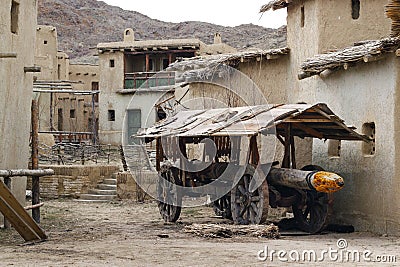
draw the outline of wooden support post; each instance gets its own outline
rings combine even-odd
[[[4,183],[11,192],[11,179],[8,177],[4,177]],[[11,228],[11,224],[10,223],[6,218],[4,215],[4,229],[9,229]]]
[[[295,150],[295,143],[293,134],[292,133],[290,138],[291,148],[291,163],[292,163],[291,167],[292,169],[296,169],[297,168]]]
[[[290,146],[291,140],[291,124],[289,123],[288,122],[285,126],[285,149],[284,158],[282,164],[282,168],[290,168],[290,162],[291,144]]]
[[[92,139],[93,145],[97,145],[97,134],[96,123],[95,106],[95,94],[92,94],[92,125],[93,141]]]
[[[121,144],[119,147],[120,152],[121,160],[123,167],[123,168],[125,172],[128,171],[128,168],[124,152],[123,147]]]
[[[146,64],[145,62],[146,66],[146,72],[149,72],[150,66],[150,58],[149,54],[146,54]]]
[[[56,129],[53,126],[53,93],[50,93],[50,131],[54,131]]]
[[[161,138],[157,138],[156,141],[156,167],[157,171],[160,171],[161,169],[161,163],[163,160],[164,154],[163,156],[163,151]]]
[[[181,171],[180,169],[181,175],[181,179],[184,186],[186,183],[186,169],[185,162],[187,161],[188,155],[187,157],[186,143],[184,138],[180,137],[176,137],[177,139],[179,149],[180,161],[180,165]]]
[[[257,142],[257,136],[252,136],[250,140],[251,154],[251,159],[250,163],[256,165],[258,165],[260,159],[259,158],[259,154]]]
[[[169,61],[169,66],[172,62],[172,53],[170,53],[169,55],[168,53]]]
[[[39,124],[39,106],[37,100],[32,100],[31,114],[32,134],[31,132],[32,152],[31,156],[32,160],[32,169],[36,171],[39,167],[38,156],[38,146]],[[32,176],[32,206],[36,205],[40,203],[40,190],[39,177],[35,176]],[[38,223],[40,223],[40,208],[36,208],[32,210],[32,216],[34,220]]]

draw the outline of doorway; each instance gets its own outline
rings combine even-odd
[[[141,127],[141,110],[139,109],[135,109],[131,110],[128,110],[127,115],[127,128],[128,126],[127,132],[127,136],[128,144],[131,145],[135,145],[140,144],[140,139],[138,138],[131,138],[132,135],[137,134],[139,130]]]

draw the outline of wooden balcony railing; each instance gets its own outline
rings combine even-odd
[[[125,73],[125,89],[135,89],[146,88],[146,89],[154,87],[167,86],[175,85],[175,72],[139,72],[135,73]]]

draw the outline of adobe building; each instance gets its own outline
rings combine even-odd
[[[131,29],[125,29],[124,34],[124,40],[120,42],[108,43],[100,43],[97,47],[99,55],[101,96],[100,101],[100,114],[99,131],[100,143],[117,145],[121,144],[122,136],[127,143],[132,144],[136,142],[128,137],[138,132],[139,129],[150,127],[157,121],[165,117],[165,112],[156,105],[173,96],[175,88],[175,72],[162,71],[179,58],[189,58],[204,54],[220,54],[235,51],[235,49],[223,43],[219,34],[215,34],[215,41],[214,45],[208,45],[197,39],[179,39],[139,41],[135,40],[135,32]]]
[[[194,108],[211,108],[210,104],[191,100],[201,97],[224,99],[225,89],[192,81],[199,77],[206,77],[210,73],[219,74],[215,70],[220,66],[231,66],[246,74],[260,89],[266,100],[271,104],[304,102],[308,103],[325,102],[337,114],[373,140],[371,143],[327,141],[315,139],[308,146],[306,141],[296,152],[296,158],[302,161],[299,165],[312,164],[319,165],[328,170],[336,172],[346,178],[346,188],[335,195],[334,222],[354,225],[356,230],[398,235],[400,228],[400,177],[399,168],[396,163],[399,156],[396,148],[400,141],[396,135],[399,123],[397,118],[399,102],[397,98],[399,88],[398,61],[400,39],[387,39],[391,33],[391,20],[385,16],[386,0],[370,1],[344,0],[329,1],[315,0],[275,0],[262,7],[261,12],[273,9],[287,8],[287,48],[266,51],[244,52],[223,55],[189,59],[172,64],[170,70],[176,70],[181,81],[189,84],[184,88],[176,90],[178,99],[185,103],[192,103]],[[235,106],[246,104],[237,99],[222,104]],[[251,91],[246,88],[238,91],[248,99]],[[240,82],[231,87],[240,87]],[[394,21],[393,30],[398,25]]]
[[[41,72],[35,74],[38,81],[56,81],[59,75],[58,69],[57,46],[57,32],[55,27],[51,26],[45,26],[39,25],[36,30],[35,62],[35,64],[41,68]],[[51,116],[50,112],[51,108],[51,94],[40,94],[38,99],[39,103],[39,127],[40,131],[50,131],[54,130],[54,126],[50,125],[51,123]]]
[[[0,88],[0,151],[2,151],[0,158],[0,169],[4,170],[11,169],[27,169],[29,160],[29,143],[31,119],[31,110],[33,83],[33,75],[27,68],[34,66],[34,54],[35,36],[37,20],[37,5],[36,1],[24,0],[5,0],[0,6]],[[13,193],[21,204],[25,204],[26,178],[14,178],[11,187]]]
[[[78,116],[75,121],[67,121],[68,124],[63,126],[67,131],[80,132],[93,132],[93,126],[96,132],[98,131],[99,113],[99,94],[95,94],[92,100],[92,95],[86,95],[76,96],[78,101],[75,101],[75,106],[70,106],[66,103],[63,103],[64,110],[68,113],[68,109],[75,109],[76,115]],[[69,64],[69,79],[73,84],[73,89],[80,91],[99,91],[99,66],[90,64]],[[93,115],[94,115],[95,124],[93,124]],[[95,113],[93,114],[93,107]]]
[[[398,235],[400,231],[400,175],[398,163],[399,154],[397,148],[400,141],[396,134],[399,126],[398,117],[399,102],[397,96],[400,89],[399,70],[399,61],[395,53],[400,47],[400,41],[396,39],[381,39],[390,35],[391,21],[385,15],[386,0],[369,1],[349,0],[324,1],[320,0],[302,1],[273,1],[263,7],[261,11],[287,7],[288,45],[291,49],[288,69],[289,87],[288,98],[290,102],[301,101],[310,103],[325,102],[342,117],[372,139],[371,143],[362,143],[315,140],[313,144],[313,163],[340,174],[346,178],[346,188],[335,195],[334,217],[337,222],[352,224],[357,230]],[[377,40],[363,43],[363,40]]]
[[[37,27],[37,35],[35,55],[35,64],[41,67],[41,72],[36,75],[36,83],[38,87],[44,86],[54,86],[50,89],[56,90],[62,87],[67,90],[84,91],[99,91],[99,69],[97,65],[77,64],[71,64],[69,57],[66,53],[58,51],[57,31],[55,27],[41,25]],[[94,98],[94,104],[90,95],[59,93],[40,93],[39,104],[40,113],[39,120],[41,132],[55,132],[56,137],[58,137],[57,133],[91,133],[93,128],[98,129],[98,93]],[[96,117],[94,125],[92,117]]]

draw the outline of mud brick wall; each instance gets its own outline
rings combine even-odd
[[[52,165],[50,166],[39,166],[44,169],[48,168],[55,170],[55,175],[47,177],[40,178],[40,189],[41,197],[55,199],[53,198],[66,197],[76,197],[81,194],[87,193],[89,189],[95,188],[96,185],[107,178],[111,178],[113,174],[120,171],[120,167],[117,165],[110,165],[104,166],[100,165],[86,166],[77,165],[73,166],[57,166]],[[31,180],[28,178],[28,190],[31,190]]]
[[[158,177],[156,172],[147,171],[143,171],[138,173],[136,172],[121,172],[116,174],[115,176],[117,180],[117,193],[119,198],[124,199],[129,199],[141,202],[152,199],[152,197],[148,195],[145,191],[150,192],[155,192],[155,187]],[[136,181],[139,181],[143,188],[139,187]]]

